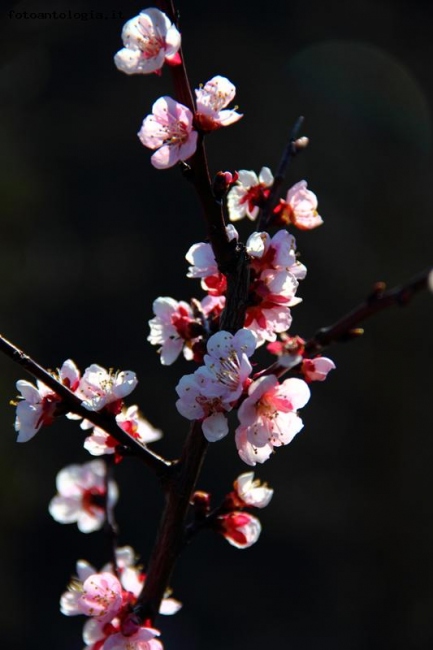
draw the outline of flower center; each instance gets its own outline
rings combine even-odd
[[[187,125],[183,122],[179,120],[174,120],[170,125],[169,129],[167,130],[168,136],[167,140],[167,144],[172,145],[179,145],[185,143],[188,139],[189,133]]]
[[[165,45],[164,40],[162,37],[154,32],[150,32],[144,36],[138,39],[138,45],[145,59],[149,59],[158,56],[159,52],[163,49]]]
[[[84,491],[82,497],[82,503],[83,509],[92,515],[96,512],[104,508],[106,499],[105,491],[99,488],[91,488]]]
[[[212,369],[218,382],[226,386],[229,390],[234,391],[238,388],[239,383],[240,365],[239,359],[237,354],[233,349],[226,358],[221,357],[219,360],[219,366],[211,366]]]

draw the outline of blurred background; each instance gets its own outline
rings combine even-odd
[[[184,299],[203,296],[198,283],[187,279],[184,256],[190,245],[205,238],[198,200],[177,170],[157,171],[149,163],[150,154],[135,135],[157,97],[172,93],[170,74],[128,77],[115,69],[111,58],[120,47],[122,23],[142,10],[142,3],[27,0],[3,8],[1,72],[1,150],[0,295],[1,331],[42,364],[53,369],[70,357],[83,369],[92,363],[138,372],[139,384],[129,403],[138,403],[146,417],[166,434],[153,448],[170,458],[178,456],[188,425],[175,409],[175,386],[181,375],[193,370],[184,360],[164,369],[146,339],[153,300],[162,294]],[[264,529],[259,543],[244,552],[207,533],[197,538],[182,556],[172,581],[174,593],[185,605],[179,615],[158,620],[166,650],[226,650],[280,647],[295,650],[425,650],[433,648],[433,459],[431,378],[433,301],[425,292],[406,308],[387,310],[367,323],[364,338],[328,350],[337,367],[324,384],[314,384],[312,400],[303,411],[304,430],[255,473],[276,490],[272,503],[259,515]],[[325,225],[313,232],[297,234],[298,247],[309,274],[298,291],[304,302],[294,310],[293,332],[309,338],[320,326],[329,325],[363,299],[377,280],[396,286],[431,264],[432,212],[433,3],[428,0],[356,0],[350,1],[276,0],[257,9],[247,0],[223,4],[179,0],[185,57],[194,88],[219,73],[236,83],[238,109],[246,115],[239,123],[207,139],[211,170],[276,168],[293,121],[303,113],[310,146],[288,171],[287,188],[304,177],[317,195]],[[91,460],[82,447],[83,433],[73,421],[60,421],[24,445],[16,445],[13,427],[15,380],[28,377],[6,357],[0,359],[0,521],[1,635],[3,647],[80,650],[82,619],[61,616],[57,603],[80,557],[102,566],[108,555],[103,533],[82,535],[74,525],[62,526],[51,519],[46,508],[55,491],[55,476],[64,465]],[[158,481],[132,459],[118,466],[120,543],[133,545],[145,564],[150,551],[162,502]],[[199,487],[221,498],[246,466],[238,459],[232,435],[210,448]],[[82,12],[82,19],[18,19],[17,14],[24,12]],[[248,224],[240,224],[242,237],[248,236]]]

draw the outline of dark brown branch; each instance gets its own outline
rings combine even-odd
[[[379,282],[374,286],[373,291],[364,302],[331,326],[319,330],[305,345],[306,354],[310,357],[320,352],[334,342],[339,342],[353,339],[363,333],[358,329],[358,325],[379,312],[392,306],[406,306],[417,293],[428,288],[429,276],[433,269],[429,268],[413,278],[403,285],[387,290],[385,283]]]
[[[193,423],[183,449],[182,455],[167,486],[166,495],[166,503],[157,537],[149,564],[144,588],[139,597],[132,616],[135,621],[139,623],[146,620],[154,621],[158,613],[160,604],[168,585],[177,559],[185,543],[185,522],[190,502],[191,495],[194,490],[204,459],[208,444],[202,433],[201,424],[197,421]]]
[[[0,335],[0,350],[34,377],[42,382],[63,400],[68,412],[72,412],[88,420],[94,425],[102,429],[124,446],[131,450],[134,455],[140,459],[162,479],[167,475],[172,464],[148,448],[143,446],[119,427],[113,417],[101,412],[91,411],[84,407],[81,400],[71,391],[51,374],[7,339]]]

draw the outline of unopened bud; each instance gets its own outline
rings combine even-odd
[[[200,518],[205,517],[208,513],[210,509],[210,495],[203,491],[196,491],[192,496],[191,500],[191,504],[195,510],[195,514],[196,518]]]
[[[306,148],[308,146],[309,142],[309,138],[305,136],[303,136],[295,140],[294,144],[297,150],[301,150]]]
[[[349,336],[355,338],[363,335],[364,333],[364,329],[362,328],[352,328],[348,333]]]
[[[227,193],[231,186],[237,182],[239,176],[237,172],[232,173],[227,171],[225,172],[221,171],[216,174],[213,183],[213,193],[217,201],[221,201],[225,194]]]

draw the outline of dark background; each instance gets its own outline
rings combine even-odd
[[[192,368],[182,361],[169,368],[161,367],[154,349],[146,341],[152,301],[161,294],[183,299],[201,295],[198,283],[187,279],[184,255],[191,244],[204,239],[204,227],[196,197],[176,169],[155,171],[135,134],[157,97],[171,92],[170,74],[127,77],[115,69],[111,58],[120,47],[121,25],[144,7],[139,3],[26,1],[4,7],[1,79],[1,168],[0,303],[2,332],[44,365],[54,369],[70,356],[83,369],[92,363],[137,371],[140,383],[129,403],[138,403],[149,420],[166,434],[154,448],[169,457],[177,456],[188,425],[174,408],[176,382]],[[304,431],[256,472],[276,490],[270,506],[259,514],[264,528],[260,542],[248,551],[235,550],[222,539],[203,534],[183,555],[172,581],[175,595],[185,604],[178,616],[158,620],[167,650],[260,649],[278,647],[294,650],[426,650],[433,647],[433,459],[431,373],[432,300],[425,292],[406,308],[388,310],[367,323],[365,338],[329,350],[338,367],[324,384],[314,384],[312,402],[303,410]],[[296,237],[309,274],[298,291],[304,302],[294,310],[293,332],[309,337],[319,327],[331,323],[366,296],[376,280],[395,286],[431,264],[432,206],[433,3],[429,1],[360,1],[278,0],[255,7],[246,0],[222,4],[179,1],[185,55],[193,87],[219,73],[236,83],[242,122],[209,137],[208,148],[211,170],[276,167],[292,123],[302,113],[311,145],[290,170],[287,187],[305,177],[318,196],[324,227]],[[59,614],[58,601],[80,556],[100,566],[108,556],[103,534],[80,535],[75,526],[60,526],[47,514],[56,474],[66,464],[88,461],[77,424],[65,420],[41,431],[29,444],[17,445],[13,428],[15,381],[26,375],[7,358],[1,359],[0,556],[2,647],[80,650],[82,618],[68,619]],[[138,462],[126,461],[118,468],[120,543],[133,545],[146,562],[163,500],[157,482]],[[199,486],[221,497],[245,466],[238,458],[231,435],[211,448]],[[9,8],[19,11],[105,11],[107,19],[31,20],[8,18]],[[123,12],[123,19],[111,19],[111,10]]]

